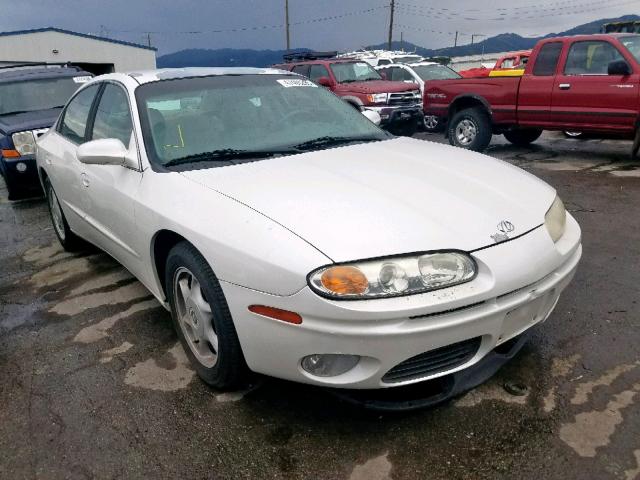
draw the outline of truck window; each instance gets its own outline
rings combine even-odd
[[[312,81],[317,82],[320,78],[325,77],[330,78],[328,71],[324,65],[316,64],[310,66],[309,77]]]
[[[565,67],[565,75],[606,75],[608,71],[608,66],[610,62],[624,59],[618,50],[610,43],[603,41],[584,41],[574,43],[569,50]]]
[[[552,76],[555,74],[557,65],[563,45],[562,42],[551,42],[542,46],[538,54],[533,70],[533,75],[538,76]]]
[[[295,65],[292,70],[293,72],[304,76],[308,76],[309,65]]]

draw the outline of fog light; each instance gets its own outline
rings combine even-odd
[[[322,377],[331,377],[340,375],[347,372],[356,366],[360,359],[360,357],[356,355],[330,354],[316,354],[307,356],[302,359],[302,368],[309,373],[315,376]]]
[[[16,164],[16,170],[21,173],[22,173],[26,172],[27,168],[27,166],[25,163],[21,162],[20,162]]]

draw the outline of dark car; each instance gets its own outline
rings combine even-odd
[[[15,65],[0,68],[0,172],[4,178],[8,189],[9,199],[13,200],[25,196],[40,195],[41,191],[35,160],[36,140],[52,126],[64,105],[81,84],[92,78],[91,74],[77,67],[68,65]]]

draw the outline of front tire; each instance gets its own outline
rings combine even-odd
[[[448,126],[448,136],[451,145],[478,152],[484,151],[490,143],[492,136],[492,130],[490,118],[486,112],[481,108],[476,107],[462,110],[454,115]]]
[[[213,387],[224,390],[233,389],[245,383],[249,374],[229,309],[218,280],[208,263],[195,247],[186,242],[181,242],[170,251],[166,264],[165,285],[171,309],[174,326],[184,349],[192,365],[201,379]]]
[[[427,133],[435,133],[439,132],[442,128],[441,122],[439,120],[437,116],[431,115],[424,115],[423,125],[424,129]]]
[[[504,133],[505,138],[511,143],[518,146],[525,146],[530,144],[537,140],[542,134],[542,129],[519,129],[515,130],[508,131]]]
[[[71,231],[55,191],[48,178],[45,178],[44,183],[45,194],[55,234],[64,250],[70,252],[75,252],[81,249],[87,245],[83,240]]]

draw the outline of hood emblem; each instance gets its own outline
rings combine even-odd
[[[499,243],[510,239],[509,234],[515,230],[515,226],[511,222],[507,220],[502,220],[497,226],[498,233],[489,236],[494,240],[495,243]]]

